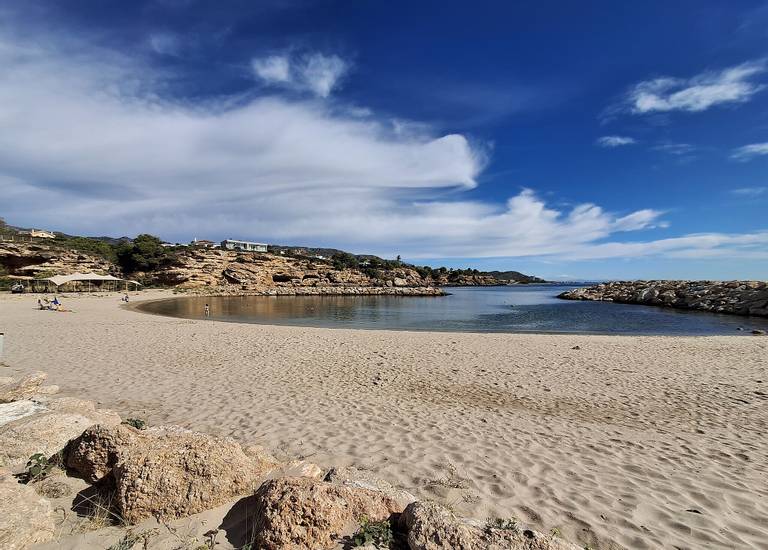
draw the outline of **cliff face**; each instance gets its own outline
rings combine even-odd
[[[405,265],[393,268],[355,268],[337,269],[330,260],[270,253],[258,254],[226,250],[189,247],[175,250],[162,260],[162,267],[147,272],[129,273],[128,277],[147,283],[209,293],[240,293],[317,294],[337,293],[352,294],[442,294],[434,287],[445,286],[492,286],[541,281],[537,279],[513,272],[524,279],[503,278],[480,272],[420,272]],[[0,242],[0,268],[4,268],[8,275],[42,277],[79,272],[122,274],[119,266],[99,256],[68,249],[64,245],[52,243],[25,242],[17,243]]]
[[[179,253],[172,265],[144,275],[148,279],[156,283],[186,289],[216,288],[226,292],[261,292],[271,289],[304,289],[299,293],[311,293],[310,289],[375,287],[380,288],[427,288],[433,285],[432,279],[423,279],[415,270],[407,268],[377,271],[374,278],[359,269],[338,270],[326,261],[293,257],[276,254],[255,254],[221,250],[192,248]]]
[[[49,244],[0,242],[0,266],[10,275],[19,276],[46,277],[60,274],[64,275],[76,272],[90,272],[119,274],[119,268],[114,264],[102,258],[87,254],[58,248]]]
[[[629,281],[625,282],[611,282],[589,287],[579,288],[559,294],[559,298],[575,300],[610,301],[624,303],[650,305],[743,315],[752,315],[768,317],[768,282],[758,281],[732,281],[724,282],[702,281]]]

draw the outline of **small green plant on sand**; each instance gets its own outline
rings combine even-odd
[[[499,530],[518,530],[519,528],[518,520],[513,517],[507,519],[501,518],[489,518],[486,520],[485,529],[486,531]]]
[[[143,430],[147,428],[147,424],[145,420],[133,418],[129,418],[122,422],[122,424],[127,425],[139,430]]]
[[[553,538],[562,538],[562,534],[559,528],[556,527],[551,529],[550,534]]]
[[[23,480],[28,483],[42,480],[50,474],[54,467],[54,464],[50,462],[46,456],[41,453],[36,453],[31,456],[27,462],[23,476]]]
[[[389,521],[386,520],[374,522],[370,521],[365,516],[361,520],[361,526],[357,533],[352,538],[352,543],[357,547],[372,544],[378,548],[388,549],[393,542],[394,538]]]

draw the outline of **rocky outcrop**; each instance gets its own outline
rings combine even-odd
[[[272,290],[278,293],[304,294],[323,293],[346,293],[344,289],[401,288],[425,288],[432,285],[431,279],[422,278],[418,272],[409,268],[386,270],[337,269],[327,260],[269,254],[258,254],[215,249],[191,248],[179,252],[172,265],[144,275],[159,284],[172,285],[184,289],[214,288],[227,293],[243,292],[258,293]]]
[[[92,402],[71,398],[53,398],[48,395],[53,387],[40,385],[45,378],[44,373],[36,373],[10,385],[13,390],[4,394],[7,397],[21,397],[29,398],[0,405],[0,416],[7,419],[0,426],[0,465],[13,467],[23,465],[32,454],[40,453],[50,457],[62,450],[69,440],[78,436],[87,428],[95,424],[115,425],[120,423],[120,418],[115,412],[96,409]]]
[[[266,482],[256,491],[255,530],[257,547],[266,550],[293,548],[325,549],[334,547],[340,534],[346,531],[353,532],[363,517],[371,521],[388,520],[392,514],[401,512],[402,508],[391,498],[378,491],[350,487],[304,477],[275,479]]]
[[[491,526],[481,527],[474,522],[458,518],[446,508],[432,502],[418,502],[411,503],[404,511],[400,519],[402,525],[407,534],[407,541],[409,550],[578,550],[578,547],[560,539],[530,530],[525,530],[515,525],[509,525],[506,529]]]
[[[22,276],[30,276],[40,278],[48,277],[54,275],[64,275],[78,272],[119,273],[117,266],[103,258],[49,244],[16,242],[0,242],[0,267],[5,268],[9,275]]]
[[[97,426],[87,430],[67,447],[64,460],[68,467],[80,473],[89,481],[99,481],[108,477],[116,487],[115,504],[122,518],[129,523],[135,523],[150,517],[175,518],[189,515],[213,508],[236,496],[252,491],[257,480],[263,476],[275,465],[273,461],[247,456],[234,440],[218,438],[177,428],[161,427],[139,430],[125,425],[107,429]]]
[[[54,386],[52,389],[42,389],[42,383],[47,379],[47,374],[43,372],[35,372],[18,380],[9,379],[0,385],[0,404],[29,399],[31,397],[43,393],[54,393],[59,389]]]
[[[732,314],[768,317],[768,282],[760,281],[625,281],[605,283],[589,287],[583,287],[561,293],[558,297],[563,299],[576,300],[607,301],[622,303],[660,306]]]
[[[324,480],[334,484],[359,489],[363,489],[380,492],[395,502],[401,510],[416,500],[416,497],[410,493],[402,489],[396,488],[386,481],[374,476],[371,472],[353,467],[334,467],[329,470],[325,476]]]
[[[7,470],[0,470],[0,547],[4,550],[24,550],[35,544],[46,542],[54,538],[55,530],[55,524],[52,515],[52,507],[49,501],[37,494],[33,487],[21,484]]]

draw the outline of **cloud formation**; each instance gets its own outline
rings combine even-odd
[[[717,105],[732,103],[743,103],[750,100],[752,96],[764,89],[765,85],[753,81],[755,77],[766,71],[766,61],[753,61],[718,71],[706,72],[687,79],[664,77],[638,83],[628,92],[627,101],[630,112],[638,114],[679,111],[700,112]]]
[[[620,136],[611,135],[613,136],[605,136],[599,137],[596,141],[597,145],[608,148],[613,148],[622,146],[627,145],[635,144],[636,140],[632,137]]]
[[[666,153],[677,156],[682,156],[690,154],[696,151],[696,147],[687,143],[671,143],[667,142],[665,143],[661,143],[653,146],[652,149],[656,151],[660,151]]]
[[[732,159],[740,161],[747,161],[759,156],[763,156],[768,155],[768,142],[763,143],[759,143],[746,145],[735,149],[731,155]]]
[[[649,254],[685,255],[752,254],[764,249],[768,234],[688,236],[660,241],[617,243],[633,232],[667,227],[659,210],[647,209],[616,213],[591,203],[556,208],[526,188],[502,203],[472,200],[465,193],[474,188],[487,160],[485,147],[457,134],[437,135],[426,125],[376,116],[369,111],[323,100],[267,95],[190,104],[163,96],[165,76],[124,55],[80,46],[43,46],[41,41],[19,42],[0,36],[0,125],[0,193],[4,216],[12,223],[47,227],[82,234],[132,235],[149,231],[170,240],[233,237],[280,243],[324,245],[391,256],[398,254],[411,258],[448,257],[545,256],[588,258],[643,256]],[[253,65],[260,78],[276,83],[307,78],[317,96],[332,90],[339,67],[326,59],[314,67],[308,57],[298,66],[277,56]]]
[[[266,84],[280,86],[300,91],[307,91],[321,98],[327,98],[338,85],[340,81],[348,71],[349,67],[347,63],[336,55],[326,55],[319,53],[306,54],[298,56],[288,53],[255,58],[251,61],[255,75]]]
[[[756,187],[748,187],[732,189],[730,193],[737,196],[750,198],[754,198],[762,195],[768,193],[768,187],[760,186]]]

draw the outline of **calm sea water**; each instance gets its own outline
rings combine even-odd
[[[211,319],[218,321],[342,328],[486,332],[547,332],[670,335],[687,335],[748,334],[754,328],[768,330],[768,320],[764,319],[666,309],[649,306],[558,300],[556,294],[573,287],[540,285],[527,286],[450,288],[451,295],[443,297],[351,296],[215,297],[183,297],[140,304],[139,309],[151,313],[191,319],[203,319],[205,303],[210,305]]]

